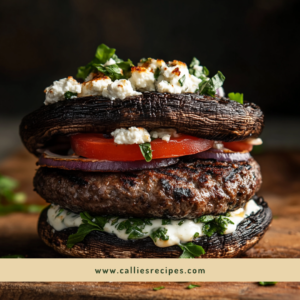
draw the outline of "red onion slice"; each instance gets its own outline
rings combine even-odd
[[[238,152],[225,152],[221,150],[215,149],[211,149],[209,150],[192,155],[188,156],[192,158],[209,159],[214,159],[218,161],[232,162],[235,161],[247,161],[251,156],[249,152],[244,153]]]
[[[130,161],[126,162],[118,161],[104,161],[93,159],[83,158],[76,156],[66,156],[55,154],[46,149],[39,159],[39,165],[43,167],[47,167],[63,169],[68,170],[78,170],[92,172],[117,172],[134,171],[146,169],[151,169],[165,167],[175,164],[179,161],[179,158],[155,159],[150,162],[142,161]]]

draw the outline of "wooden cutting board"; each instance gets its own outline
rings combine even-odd
[[[51,299],[55,297],[61,299],[163,299],[268,299],[300,299],[300,283],[279,283],[275,286],[269,287],[262,287],[254,283],[196,283],[202,286],[191,290],[186,289],[187,283],[151,283],[146,283],[0,283],[0,299]],[[255,157],[261,166],[264,183],[259,194],[264,196],[273,212],[274,218],[271,228],[257,245],[245,253],[243,257],[268,258],[300,258],[300,153],[264,153]],[[0,256],[8,254],[22,254],[30,258],[53,258],[61,256],[48,247],[44,245],[38,237],[36,227],[38,215],[30,214],[14,213],[0,218]],[[20,189],[28,194],[28,203],[46,203],[33,190],[32,181],[36,168],[35,164],[36,158],[29,154],[23,149],[4,161],[0,166],[0,173],[20,180]],[[152,287],[164,285],[166,289],[155,292]]]

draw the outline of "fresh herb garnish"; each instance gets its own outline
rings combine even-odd
[[[132,61],[128,59],[127,61],[123,61],[122,59],[118,58],[115,53],[116,49],[110,48],[104,44],[100,44],[97,48],[95,55],[92,61],[85,66],[79,67],[78,70],[77,77],[84,79],[92,72],[99,71],[108,76],[113,80],[117,79],[121,79],[125,78],[126,79],[130,77],[130,69],[133,65]],[[107,61],[111,59],[111,58],[115,60],[116,64],[105,66],[104,65]]]
[[[185,81],[186,77],[184,74],[178,81],[181,87],[183,86]]]
[[[200,285],[196,285],[191,284],[185,288],[188,289],[194,289],[192,288],[200,287]]]
[[[162,225],[170,225],[171,223],[171,219],[162,219]]]
[[[200,61],[196,58],[194,57],[190,65],[189,72],[190,74],[195,76],[201,79],[209,75],[209,70],[204,66],[201,67],[200,65]],[[195,68],[193,67],[197,66],[200,68]]]
[[[60,208],[55,217],[56,218],[61,215],[64,210],[63,208]]]
[[[72,98],[73,97],[77,97],[78,93],[74,93],[69,91],[67,92],[65,92],[64,97],[67,101],[68,100]]]
[[[202,82],[200,82],[199,87],[197,91],[201,94],[209,95],[211,96],[215,96],[216,92],[216,90],[222,86],[225,80],[225,77],[219,70],[218,73],[210,79],[202,77]]]
[[[204,215],[206,216],[202,216],[194,220],[195,223],[205,223],[210,222],[214,220],[214,216],[210,215]]]
[[[167,235],[166,235],[168,230],[165,228],[164,228],[161,227],[156,230],[152,232],[150,236],[153,240],[155,242],[158,240],[156,239],[160,239],[164,241],[165,241],[169,240],[169,236]]]
[[[210,221],[206,222],[204,226],[203,227],[203,233],[209,237],[210,237],[215,233],[217,233],[223,236],[228,226],[228,224],[235,224],[231,220],[224,216],[219,216]]]
[[[148,59],[144,58],[143,58],[139,60],[141,61],[139,62],[144,63],[148,61]]]
[[[160,74],[160,69],[158,68],[156,68],[154,75],[155,80],[157,80]]]
[[[25,258],[25,256],[23,255],[7,255],[0,257],[1,258]]]
[[[152,159],[152,153],[151,144],[149,142],[145,142],[147,143],[139,144],[139,145],[141,152],[144,157],[146,161],[146,162],[150,162]]]
[[[71,248],[76,244],[84,240],[84,239],[90,232],[95,231],[103,231],[104,229],[105,224],[108,222],[108,218],[104,217],[95,217],[90,216],[87,212],[82,212],[84,213],[80,213],[80,215],[82,219],[82,223],[79,227],[77,232],[76,233],[69,236],[67,243],[67,248]],[[95,222],[91,221],[95,218]]]
[[[276,282],[259,282],[259,285],[264,286],[270,286],[275,285],[278,283]]]
[[[198,237],[199,237],[200,233],[199,235],[199,232],[196,232],[194,235],[194,239]]]
[[[181,226],[184,222],[184,220],[180,220],[182,221],[178,222],[178,225]]]
[[[204,249],[200,246],[196,245],[191,242],[187,242],[189,243],[179,245],[180,247],[183,251],[182,256],[181,254],[180,258],[193,258],[198,257],[205,254],[205,253]]]
[[[234,92],[228,94],[229,99],[233,100],[241,104],[243,104],[243,94],[241,93],[242,94],[238,93],[232,93]]]
[[[161,287],[156,287],[152,289],[155,291],[159,291],[157,290],[165,289],[165,287],[163,286],[159,286]]]
[[[133,218],[129,218],[119,223],[117,227],[118,230],[126,230],[125,233],[128,234],[129,234],[128,239],[138,239],[143,237],[147,234],[142,230],[144,229],[146,225],[152,225],[152,224],[147,218],[145,222],[143,219]]]

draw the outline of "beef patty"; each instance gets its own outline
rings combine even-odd
[[[183,158],[175,165],[164,168],[124,173],[94,173],[46,168],[40,168],[37,172],[34,179],[34,186],[37,192],[48,202],[58,204],[74,212],[86,211],[95,215],[108,215],[142,217],[169,217],[177,219],[184,218],[192,219],[203,215],[210,214],[216,215],[232,211],[244,206],[259,189],[261,184],[261,176],[259,164],[252,158],[245,162],[217,162],[213,160],[188,159]]]

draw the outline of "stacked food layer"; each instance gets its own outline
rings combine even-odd
[[[85,67],[80,67],[78,76],[86,79],[82,84],[70,77],[56,82],[45,90],[46,98],[45,105],[24,118],[20,127],[20,134],[27,149],[38,157],[40,166],[34,179],[35,190],[51,205],[42,212],[39,222],[39,234],[45,243],[63,255],[81,257],[237,257],[258,242],[271,222],[272,214],[265,201],[256,196],[262,182],[259,164],[249,154],[253,146],[263,143],[258,137],[263,129],[263,115],[259,107],[252,103],[243,103],[242,94],[232,94],[230,99],[225,97],[221,86],[225,78],[221,72],[209,79],[207,68],[201,66],[198,60],[194,59],[189,68],[182,62],[176,61],[166,63],[162,60],[144,59],[135,67],[130,60],[122,61],[115,54],[115,50],[102,45],[98,47],[94,60]]]

